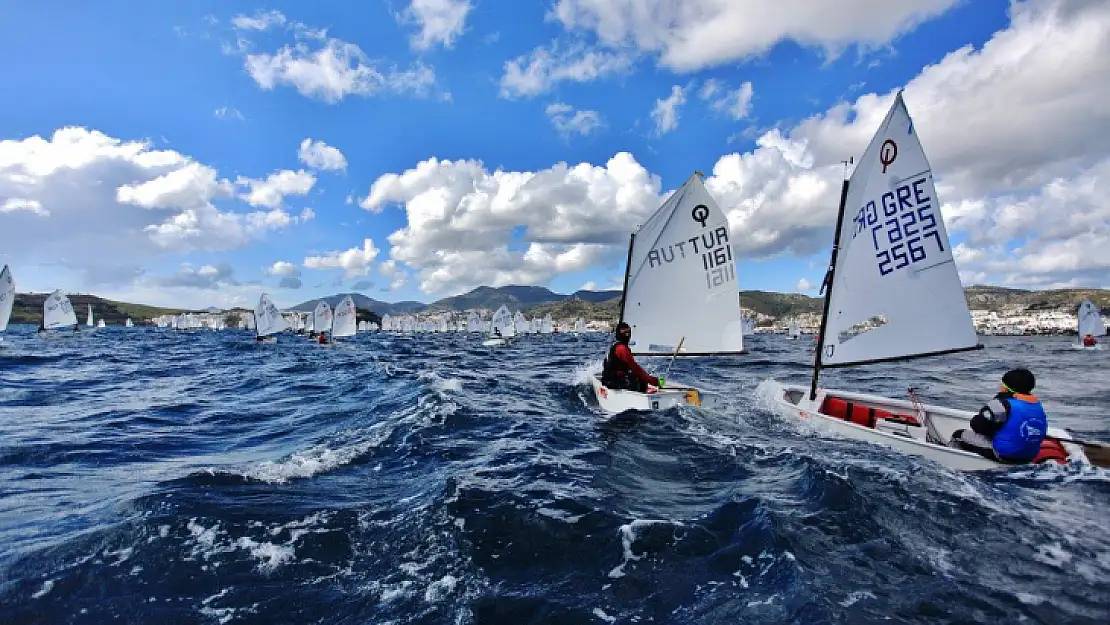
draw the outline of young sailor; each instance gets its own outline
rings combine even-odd
[[[649,375],[635,360],[629,345],[631,338],[631,328],[629,324],[622,322],[617,325],[615,332],[616,341],[610,348],[604,364],[601,380],[602,385],[612,390],[629,390],[637,392],[646,392],[649,384],[663,389],[665,379]]]
[[[1018,368],[1007,372],[1001,379],[1001,392],[980,409],[970,422],[971,430],[961,429],[954,432],[949,446],[976,452],[989,458],[1012,463],[1024,463],[1032,461],[1038,454],[1047,430],[1047,416],[1038,399],[1031,394],[1035,384],[1035,377],[1028,369]]]

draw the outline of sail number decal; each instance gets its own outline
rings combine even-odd
[[[727,225],[708,229],[701,234],[678,242],[651,250],[647,255],[649,269],[669,264],[678,260],[700,257],[703,267],[707,289],[712,290],[736,279]]]
[[[880,276],[886,276],[897,270],[926,260],[931,253],[944,253],[946,248],[938,230],[938,218],[934,213],[935,201],[924,188],[930,175],[926,173],[885,193],[877,200],[872,200],[862,207],[853,220],[856,226],[853,238],[862,233],[869,232],[872,240]]]

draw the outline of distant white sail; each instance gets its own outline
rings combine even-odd
[[[578,318],[575,322],[573,329],[574,333],[582,333],[586,331],[586,325],[584,319]]]
[[[494,314],[490,324],[490,334],[495,335],[499,332],[501,337],[508,338],[516,335],[516,331],[513,316],[506,306],[501,306]]]
[[[550,313],[548,313],[542,318],[540,326],[540,333],[547,334],[553,333],[554,329],[554,325],[552,317]]]
[[[355,335],[357,328],[357,310],[352,298],[348,295],[343,298],[336,306],[332,320],[332,337],[346,337]]]
[[[514,327],[516,334],[525,334],[529,332],[530,324],[522,312],[518,311],[514,316]]]
[[[694,174],[660,206],[632,236],[621,319],[633,327],[631,347],[636,354],[672,354],[682,341],[682,354],[720,354],[743,352],[743,340],[738,279],[727,218],[704,186],[698,174]]]
[[[90,327],[94,327],[94,319],[91,304],[88,304],[88,312],[87,317],[86,326]]]
[[[8,326],[15,299],[15,285],[9,268],[6,264],[0,272],[0,332],[5,331]]]
[[[756,324],[754,318],[746,316],[744,316],[742,320],[742,327],[744,335],[751,335],[755,333]]]
[[[98,320],[97,326],[98,328],[102,328],[106,327],[106,324],[103,318],[102,318]]]
[[[77,318],[72,306],[67,296],[59,290],[55,290],[44,302],[44,318],[43,327],[46,329],[56,329],[66,327],[71,327],[77,325]]]
[[[830,289],[829,312],[822,338],[822,366],[838,366],[976,348],[978,341],[952,253],[930,167],[900,93],[851,176],[839,237],[839,248]]]
[[[801,334],[799,324],[796,318],[791,318],[788,328],[788,335],[792,338],[799,338]]]
[[[134,325],[133,321],[129,318],[127,318],[125,322],[125,327],[126,327],[130,328],[135,326]]]
[[[277,308],[269,298],[267,294],[263,293],[254,312],[256,330],[257,336],[267,336],[285,331],[290,327]]]
[[[312,315],[312,330],[315,332],[327,332],[332,330],[333,322],[333,312],[329,304],[325,301],[321,300],[317,305]]]
[[[1079,307],[1077,315],[1078,319],[1078,331],[1080,339],[1086,335],[1090,335],[1100,338],[1106,334],[1106,330],[1099,308],[1088,299],[1086,297]],[[0,311],[0,320],[2,320],[2,311]]]

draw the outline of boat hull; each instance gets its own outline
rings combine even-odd
[[[488,339],[481,342],[482,346],[487,347],[496,347],[507,346],[509,342],[506,338],[495,338],[493,339]]]
[[[701,403],[699,390],[689,388],[661,389],[653,393],[642,393],[625,390],[617,390],[609,389],[601,384],[600,374],[595,374],[590,377],[595,397],[602,410],[608,414],[617,414],[627,411],[659,411],[682,405],[694,405],[699,406]]]
[[[926,428],[920,425],[911,425],[897,421],[879,420],[874,427],[869,427],[824,414],[821,409],[828,396],[891,412],[896,415],[916,416],[919,412],[910,401],[893,399],[880,396],[829,389],[818,389],[816,400],[809,400],[809,387],[779,384],[773,390],[773,400],[780,413],[790,414],[819,428],[840,435],[881,445],[931,460],[953,469],[968,471],[1007,469],[1022,465],[1005,464],[988,459],[976,453],[932,443],[926,440]],[[969,427],[972,412],[930,405],[922,405],[937,433],[947,441],[955,430]],[[1087,461],[1082,450],[1075,445],[1064,444],[1069,461]],[[1049,427],[1048,435],[1060,438],[1070,438],[1069,432],[1059,428]]]

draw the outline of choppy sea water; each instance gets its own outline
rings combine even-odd
[[[764,380],[807,382],[813,341],[753,336],[743,358],[677,361],[668,377],[719,390],[711,407],[675,409],[645,417],[601,418],[586,381],[608,346],[606,335],[526,337],[507,349],[488,349],[466,335],[364,335],[331,349],[285,334],[276,345],[256,345],[249,334],[111,328],[75,337],[39,340],[31,327],[14,327],[0,347],[0,623],[944,623],[953,622],[1110,623],[1110,473],[1087,466],[1019,468],[985,474],[960,473],[872,445],[820,434],[769,411],[759,394]],[[1032,367],[1051,420],[1084,438],[1110,440],[1110,351],[1073,350],[1070,338],[986,338],[983,352],[824,373],[828,385],[902,397],[911,382],[927,402],[975,409],[994,392],[1001,372],[1017,364]]]

